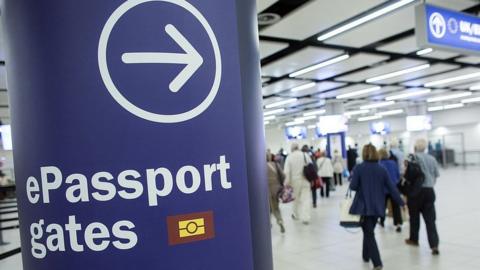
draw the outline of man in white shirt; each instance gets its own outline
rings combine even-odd
[[[311,193],[311,184],[305,177],[303,173],[303,169],[307,164],[312,162],[310,157],[306,154],[300,151],[299,144],[293,143],[291,147],[291,154],[286,157],[285,164],[286,184],[292,186],[294,190],[294,198],[295,198],[292,218],[301,220],[305,226],[309,224],[311,217],[312,198]]]

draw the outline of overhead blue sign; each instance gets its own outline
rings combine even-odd
[[[13,137],[15,144],[15,161],[24,270],[146,269],[272,270],[266,183],[263,137],[258,52],[256,45],[254,0],[113,0],[91,1],[64,0],[50,1],[24,0],[2,0],[2,18],[7,38],[8,85],[11,101]]]
[[[473,53],[480,54],[480,18],[475,16],[460,12],[425,4],[416,7],[416,33],[419,46],[424,47],[440,48],[465,53]]]

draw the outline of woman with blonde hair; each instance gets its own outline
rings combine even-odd
[[[350,189],[356,192],[350,211],[352,215],[360,215],[362,219],[361,225],[364,236],[363,243],[363,260],[366,262],[372,261],[375,270],[383,269],[383,265],[381,259],[374,232],[378,219],[384,217],[386,212],[385,197],[385,190],[387,190],[392,197],[399,205],[404,206],[405,204],[401,198],[397,189],[393,184],[386,170],[379,163],[379,157],[376,148],[371,144],[365,145],[362,152],[363,162],[355,167],[352,176],[352,181],[350,185]]]

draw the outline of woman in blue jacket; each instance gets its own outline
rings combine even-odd
[[[364,235],[363,246],[363,260],[366,262],[373,261],[374,270],[383,269],[383,266],[375,237],[374,230],[377,223],[378,219],[385,216],[386,209],[385,198],[385,190],[387,190],[394,200],[401,206],[405,205],[397,189],[391,181],[387,171],[379,163],[379,156],[377,150],[371,143],[363,147],[362,157],[364,162],[355,167],[353,172],[352,181],[350,185],[350,189],[356,191],[356,194],[350,210],[350,214],[362,216],[362,230]]]
[[[379,150],[380,165],[384,167],[387,171],[391,181],[396,187],[400,181],[400,170],[396,161],[390,159],[390,155],[387,150],[383,148]],[[394,224],[395,228],[396,226],[396,231],[400,233],[402,230],[402,225],[403,223],[401,210],[399,205],[392,198],[391,194],[386,190],[386,202],[390,201],[392,208]],[[380,223],[383,228],[384,226],[385,218],[381,218]]]

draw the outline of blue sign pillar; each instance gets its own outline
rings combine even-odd
[[[6,39],[8,86],[10,96],[23,261],[24,270],[105,269],[147,269],[272,270],[272,262],[265,163],[255,0],[87,0],[83,1],[69,0],[0,0]]]
[[[476,54],[480,54],[480,18],[476,16],[431,5],[423,4],[416,7],[416,35],[419,46],[426,48],[428,47],[444,49],[462,53]]]

